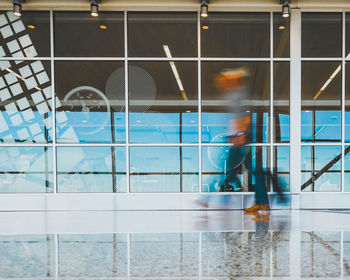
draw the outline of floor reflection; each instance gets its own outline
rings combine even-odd
[[[293,227],[282,221],[278,222],[278,215],[242,216],[242,220],[254,222],[255,229],[229,230],[214,231],[206,230],[187,232],[129,233],[69,233],[6,235],[0,235],[0,279],[268,279],[345,279],[350,276],[350,231],[343,230],[315,231],[307,231]],[[221,224],[223,228],[229,227],[221,212],[208,214],[203,214],[197,217],[197,227],[208,227],[209,222]]]

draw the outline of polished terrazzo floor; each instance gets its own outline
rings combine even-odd
[[[350,211],[307,211],[273,210],[269,216],[247,216],[241,211],[142,211],[42,212],[0,212],[0,279],[187,279],[350,279]]]

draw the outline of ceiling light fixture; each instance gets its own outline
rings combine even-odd
[[[204,18],[208,17],[208,8],[209,0],[200,0],[200,5],[201,5],[200,9],[200,13],[201,17],[205,17]]]
[[[90,15],[94,17],[98,17],[99,15],[99,5],[101,2],[101,0],[90,0]]]
[[[13,3],[13,14],[19,17],[22,15],[22,4],[25,3],[25,0],[14,0]]]
[[[209,26],[205,25],[203,26],[202,27],[203,30],[208,30],[209,28]]]
[[[28,25],[27,27],[30,29],[35,29],[35,26],[33,25]]]
[[[290,16],[290,6],[291,0],[280,0],[280,2],[282,5],[282,17],[286,18]]]
[[[179,75],[175,64],[174,61],[169,61],[169,63],[173,72],[175,78],[182,95],[182,96],[184,100],[188,100],[188,98],[183,86],[182,82]],[[167,58],[171,59],[172,57],[170,50],[168,45],[163,45],[164,51],[167,57]]]

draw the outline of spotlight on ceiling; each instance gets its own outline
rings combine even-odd
[[[280,2],[282,5],[282,17],[287,18],[289,17],[290,13],[290,4],[291,0],[280,0]]]
[[[99,5],[101,2],[101,0],[90,0],[90,15],[94,17],[98,17],[99,15]]]
[[[13,14],[19,17],[22,15],[22,4],[25,3],[25,0],[14,0],[13,3]]]
[[[209,0],[200,0],[201,7],[200,8],[200,13],[201,17],[205,17],[204,18],[208,17],[208,8]]]

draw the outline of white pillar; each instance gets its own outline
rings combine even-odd
[[[291,205],[292,209],[299,209],[300,205],[301,169],[301,13],[300,9],[291,9],[290,36],[290,54],[291,58],[290,67],[290,191],[292,194]]]

